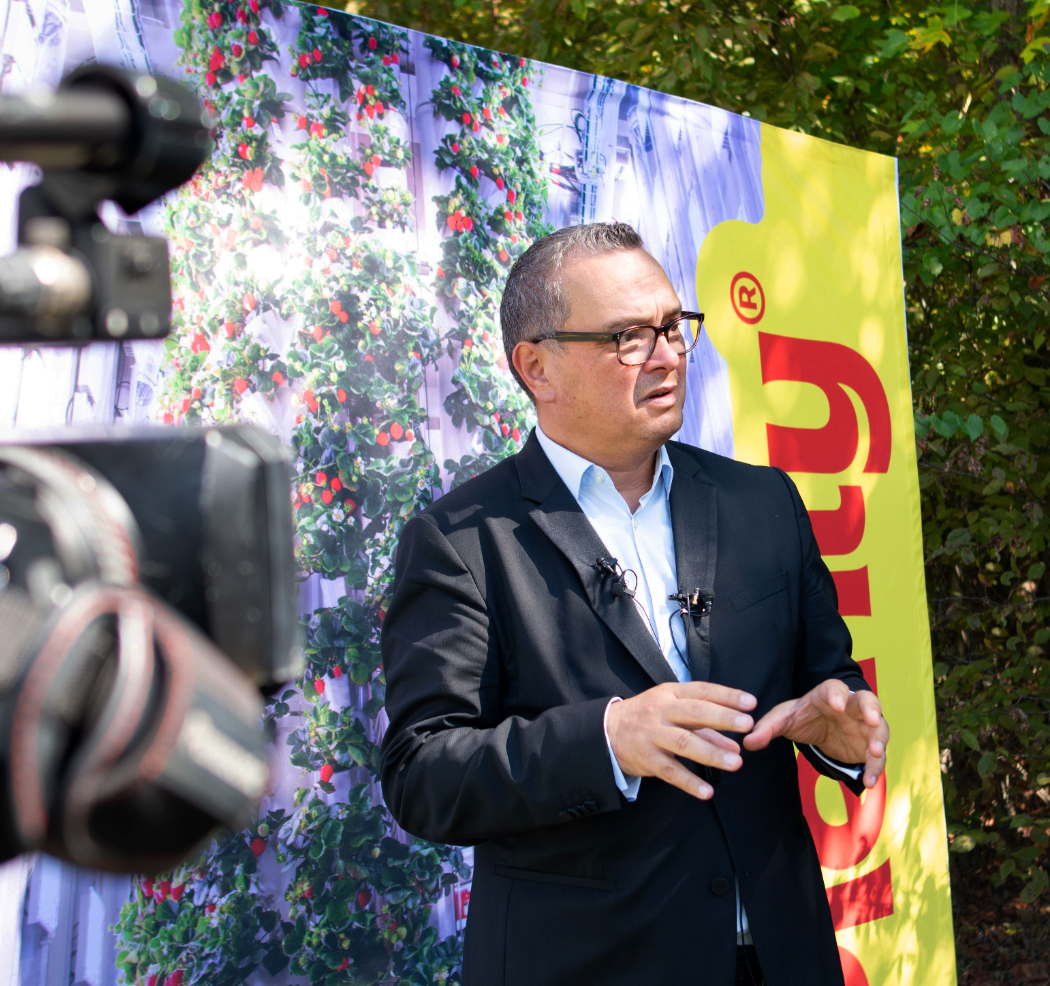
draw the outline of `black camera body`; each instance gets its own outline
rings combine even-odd
[[[266,784],[268,741],[260,726],[260,693],[301,673],[288,467],[276,439],[253,427],[217,429],[143,429],[102,440],[96,435],[0,445],[0,858],[37,847],[94,867],[156,872],[172,865],[220,824],[246,825]]]

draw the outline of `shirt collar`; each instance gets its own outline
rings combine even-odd
[[[591,470],[604,473],[603,469],[550,439],[537,424],[535,430],[537,438],[548,459],[575,499],[579,500],[581,489],[585,475]],[[662,478],[664,496],[669,498],[673,477],[673,468],[665,446],[661,446],[658,454],[657,467],[650,493]]]

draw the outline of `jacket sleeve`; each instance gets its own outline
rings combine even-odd
[[[610,765],[603,724],[607,698],[550,708],[531,718],[503,715],[502,704],[503,666],[485,597],[459,554],[430,517],[423,514],[406,525],[397,554],[395,587],[382,630],[382,651],[387,684],[386,709],[390,721],[380,751],[382,789],[387,804],[398,823],[413,835],[444,843],[470,845],[498,836],[563,823],[589,814],[621,808],[620,797]]]
[[[798,698],[829,678],[839,678],[852,690],[870,690],[859,666],[852,658],[852,639],[844,620],[839,613],[836,586],[821,556],[806,509],[794,483],[783,470],[777,469],[787,487],[793,506],[801,549],[802,571],[799,595],[799,618],[794,675],[794,694]],[[856,795],[865,791],[862,777],[854,778],[828,763],[829,758],[817,756],[809,746],[801,746],[800,750],[818,772],[843,783]],[[863,767],[863,763],[844,765],[848,767]]]

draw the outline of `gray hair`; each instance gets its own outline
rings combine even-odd
[[[509,367],[516,381],[531,399],[533,395],[514,367],[512,355],[517,344],[551,334],[560,330],[571,313],[562,291],[561,272],[570,255],[593,255],[644,248],[642,239],[634,228],[626,223],[612,221],[565,227],[535,241],[515,263],[508,276],[500,308],[500,316],[504,348]]]

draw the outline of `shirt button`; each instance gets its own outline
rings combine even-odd
[[[710,885],[710,890],[713,895],[718,896],[724,896],[730,891],[730,884],[728,880],[724,878],[715,878]]]

